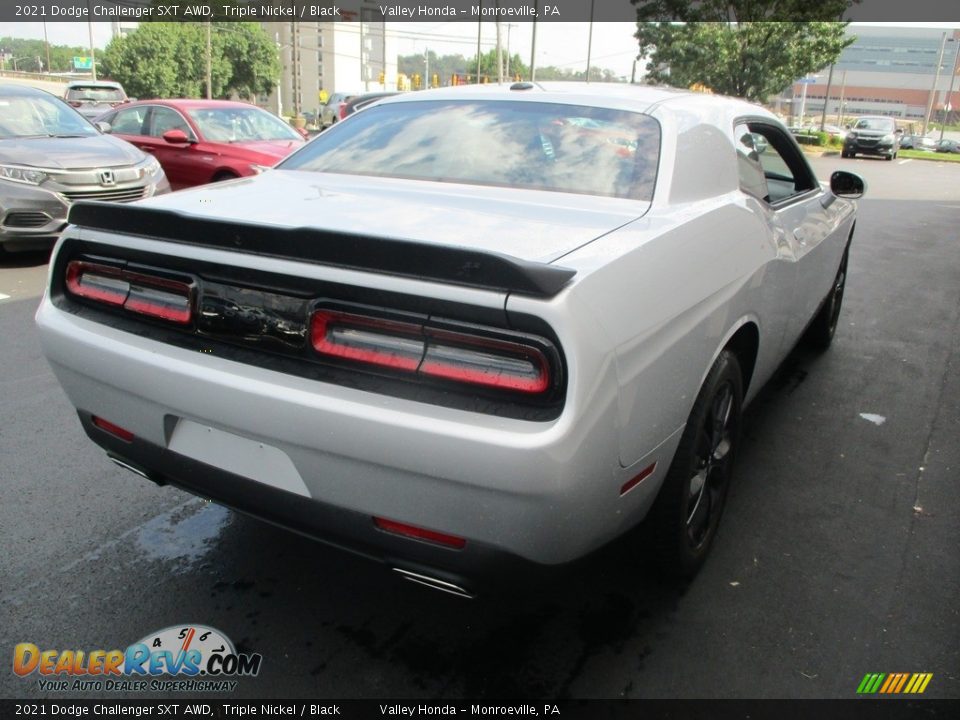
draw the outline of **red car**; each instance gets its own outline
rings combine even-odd
[[[221,180],[254,175],[277,162],[304,144],[304,137],[283,121],[263,109],[246,103],[214,100],[174,99],[170,100],[148,100],[133,102],[99,116],[95,121],[110,123],[111,133],[154,155],[162,166],[174,190]]]

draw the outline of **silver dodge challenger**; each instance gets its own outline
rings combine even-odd
[[[742,411],[799,339],[825,349],[837,326],[862,179],[842,170],[821,186],[788,130],[768,111],[743,101],[670,89],[624,85],[515,83],[510,85],[461,87],[396,95],[334,126],[272,169],[251,177],[122,205],[76,202],[51,261],[50,285],[36,316],[44,352],[91,439],[116,463],[158,484],[169,484],[385,564],[406,579],[458,595],[471,596],[482,579],[510,568],[560,565],[582,557],[642,523],[642,550],[670,572],[689,577],[701,566],[716,534],[740,440]]]

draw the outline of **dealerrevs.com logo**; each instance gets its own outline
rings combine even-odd
[[[40,691],[166,691],[196,692],[201,691],[234,691],[238,683],[235,677],[253,677],[259,673],[262,660],[260,653],[238,653],[230,639],[216,628],[198,624],[171,626],[151,634],[122,650],[71,650],[41,649],[33,643],[20,643],[15,646],[13,656],[13,673],[24,678],[36,677]]]

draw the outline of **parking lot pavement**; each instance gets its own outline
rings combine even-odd
[[[243,679],[231,697],[711,697],[852,698],[866,672],[933,672],[925,697],[960,697],[960,506],[956,481],[960,451],[960,166],[823,158],[813,162],[821,179],[838,166],[864,173],[871,193],[861,204],[840,328],[833,348],[822,356],[796,350],[745,414],[745,439],[717,545],[702,573],[687,587],[672,586],[629,560],[628,548],[621,543],[556,579],[471,603],[402,583],[379,568],[170,489],[157,488],[112,466],[83,435],[76,417],[41,357],[31,323],[37,296],[0,302],[0,412],[0,522],[7,550],[0,557],[0,649],[8,653],[20,641],[51,648],[118,649],[168,625],[193,622],[220,628],[243,649],[264,655],[260,676]],[[6,697],[44,697],[35,681],[0,672],[0,694]]]

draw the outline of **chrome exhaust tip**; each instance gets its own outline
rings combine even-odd
[[[160,486],[166,484],[150,476],[146,471],[110,454],[107,454],[108,459],[118,466],[134,473],[141,477],[154,483]]]
[[[443,592],[467,599],[475,599],[474,594],[459,586],[449,582],[403,569],[399,568],[393,568],[394,571],[398,573],[406,580]]]

